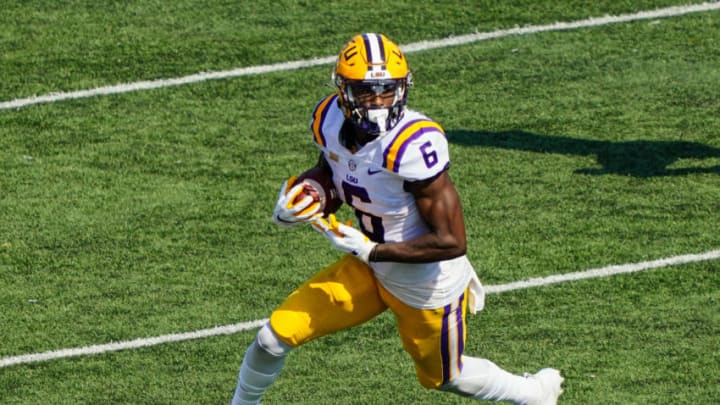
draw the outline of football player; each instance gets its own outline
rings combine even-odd
[[[414,361],[417,379],[423,387],[450,392],[480,400],[510,401],[519,404],[555,404],[562,391],[560,371],[547,367],[534,374],[513,375],[488,360],[465,355],[466,315],[482,309],[484,298],[482,287],[466,255],[466,235],[460,199],[448,172],[450,164],[447,141],[442,127],[430,118],[405,106],[412,77],[404,55],[396,44],[383,35],[368,33],[354,36],[340,52],[332,77],[337,91],[319,101],[313,112],[310,124],[314,142],[321,152],[318,166],[330,172],[339,197],[354,210],[359,228],[338,222],[334,215],[323,217],[319,206],[309,198],[296,200],[300,185],[291,188],[287,182],[282,186],[273,217],[276,222],[285,226],[309,223],[345,255],[300,286],[275,310],[247,350],[241,366],[232,405],[256,404],[278,376],[290,351],[316,338],[363,323],[389,309],[395,316],[403,346]]]

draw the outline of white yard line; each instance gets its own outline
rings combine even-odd
[[[152,80],[106,86],[86,90],[52,93],[0,102],[0,110],[15,109],[37,104],[104,95],[118,94],[136,91],[155,89],[213,80],[290,70],[294,70],[333,63],[336,56],[329,56],[304,60],[234,69],[225,71],[199,73],[188,76],[177,78]],[[716,10],[720,9],[720,1],[678,6],[615,16],[594,17],[572,22],[560,22],[547,25],[519,27],[488,32],[463,35],[438,40],[424,41],[404,45],[400,47],[408,53],[460,45],[514,35],[524,35],[552,31],[568,30],[643,20],[673,17],[692,13]]]
[[[179,333],[112,343],[57,350],[39,353],[0,358],[0,368],[29,363],[43,362],[49,360],[99,354],[129,349],[137,349],[166,343],[190,340],[222,335],[229,335],[258,328],[265,323],[267,318],[184,333]],[[493,294],[571,281],[605,277],[621,274],[637,272],[671,266],[720,259],[720,249],[699,254],[690,254],[637,263],[610,266],[578,272],[562,274],[499,285],[485,287],[487,293]]]
[[[676,256],[667,258],[630,264],[616,265],[576,272],[557,275],[553,275],[542,278],[536,278],[500,285],[485,287],[487,293],[498,293],[542,286],[558,283],[595,278],[607,277],[620,274],[624,274],[677,265],[720,259],[720,249],[699,254],[692,254]]]

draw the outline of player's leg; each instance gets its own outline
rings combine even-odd
[[[387,309],[378,292],[378,282],[369,266],[353,255],[345,255],[341,259],[317,274],[289,295],[283,304],[272,313],[270,320],[271,326],[280,339],[288,345],[295,347],[319,337],[363,323],[373,318]]]
[[[261,329],[256,340],[248,349],[243,360],[232,405],[259,403],[260,398],[275,380],[283,367],[286,355],[294,348],[319,337],[360,324],[382,313],[387,308],[377,293],[377,282],[370,268],[363,262],[351,255],[347,255],[327,268],[318,273],[289,295],[285,302],[272,313],[269,324]]]
[[[486,359],[464,356],[462,357],[463,366],[462,373],[438,389],[481,400],[509,401],[516,404],[527,405],[554,405],[562,392],[561,385],[563,379],[557,370],[551,369],[544,369],[533,375],[526,374],[522,376],[516,375],[502,369],[491,361]]]
[[[277,378],[284,365],[285,359],[292,347],[280,341],[267,323],[261,328],[252,344],[247,348],[238,376],[237,385],[231,403],[233,405],[242,405],[257,404],[266,390]]]
[[[552,404],[551,397],[557,398],[553,390],[556,385],[559,391],[560,383],[549,370],[527,377],[511,374],[488,360],[463,355],[466,332],[466,293],[450,304],[442,308],[427,310],[413,308],[401,302],[386,290],[380,288],[381,295],[397,317],[398,325],[404,348],[414,360],[418,379],[424,387],[446,391],[480,400],[505,400],[520,404]]]
[[[381,296],[396,316],[399,333],[405,350],[413,359],[418,380],[426,388],[437,389],[460,374],[462,367],[463,354],[465,339],[465,322],[466,300],[467,294],[463,294],[452,303],[442,308],[432,309],[419,309],[408,306],[382,287],[379,287]]]

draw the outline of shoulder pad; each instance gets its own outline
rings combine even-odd
[[[327,144],[325,137],[322,131],[323,124],[331,108],[336,105],[337,94],[333,94],[325,97],[316,105],[313,111],[310,123],[310,128],[313,134],[315,143],[324,148]]]
[[[404,177],[414,180],[420,180],[432,177],[446,168],[449,162],[448,144],[442,127],[437,123],[429,119],[419,119],[405,123],[385,149],[384,152],[383,167],[388,170],[399,174]]]

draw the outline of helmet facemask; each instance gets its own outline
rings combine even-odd
[[[350,81],[335,75],[334,80],[343,98],[342,105],[346,115],[356,128],[370,135],[381,136],[395,127],[402,117],[406,105],[408,80],[404,79],[388,79],[373,81],[369,80],[363,81]],[[390,103],[386,101],[392,99]]]

